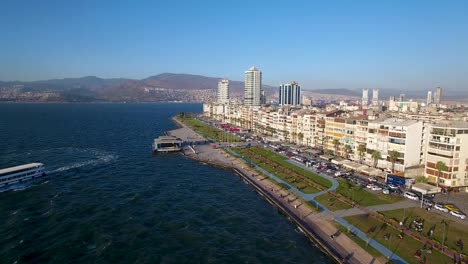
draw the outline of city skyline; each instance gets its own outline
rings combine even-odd
[[[468,85],[468,78],[463,73],[468,70],[468,37],[465,33],[468,23],[466,2],[456,1],[445,3],[426,1],[379,3],[365,1],[357,3],[296,3],[292,5],[258,2],[249,4],[249,9],[245,10],[243,2],[217,4],[207,1],[199,3],[185,3],[181,9],[178,4],[144,1],[136,5],[86,1],[72,4],[46,1],[39,3],[21,4],[14,2],[3,5],[4,15],[0,19],[0,25],[6,41],[2,42],[0,52],[3,62],[0,68],[0,81],[14,80],[25,81],[87,76],[92,75],[104,78],[142,78],[164,72],[173,72],[225,77],[231,80],[242,80],[242,73],[248,65],[257,65],[265,74],[264,83],[276,85],[288,80],[300,80],[304,89],[317,89],[377,87],[381,89],[422,90],[440,86],[447,90],[465,89]],[[293,13],[294,19],[283,20],[272,14]],[[259,28],[255,33],[244,31],[251,24]],[[292,59],[296,62],[293,67],[283,63]],[[296,41],[277,41],[281,39],[296,39]]]

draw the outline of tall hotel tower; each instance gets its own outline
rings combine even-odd
[[[362,105],[363,107],[367,107],[368,105],[369,98],[368,95],[368,89],[363,89],[362,100]]]
[[[218,103],[224,104],[228,104],[229,102],[229,80],[225,79],[218,81],[218,94],[217,92]]]
[[[297,82],[291,82],[293,83],[284,84],[279,87],[279,104],[282,105],[299,105],[301,104],[300,87]]]
[[[378,97],[379,89],[373,89],[373,93],[372,104],[375,106],[379,105],[379,101]]]
[[[442,91],[442,88],[438,87],[437,86],[434,96],[434,105],[435,103],[438,107],[441,103]]]
[[[245,80],[244,99],[244,103],[245,105],[254,106],[259,106],[261,105],[262,85],[262,73],[255,67],[251,67],[249,70],[245,71]]]
[[[426,104],[428,107],[431,103],[432,105],[432,91],[428,91],[427,96]]]

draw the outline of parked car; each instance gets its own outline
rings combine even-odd
[[[435,210],[436,209],[447,213],[449,210],[446,208],[445,208],[443,204],[438,203],[434,205]]]
[[[377,179],[373,177],[369,177],[368,180],[370,182],[377,182]]]
[[[372,188],[373,191],[378,191],[382,190],[382,187],[378,186],[379,185],[374,185]]]
[[[367,183],[366,188],[371,189],[373,189],[375,185],[373,184],[368,184]]]
[[[386,195],[390,194],[390,189],[386,188],[382,190],[383,194],[387,194]]]
[[[451,214],[456,217],[458,217],[462,219],[465,219],[466,217],[466,215],[460,211],[454,210],[455,211],[450,211],[450,215]]]
[[[390,189],[394,190],[398,189],[398,186],[397,186],[393,184],[389,184],[387,185]]]
[[[419,197],[415,194],[411,192],[405,192],[404,194],[404,198],[405,197],[412,200],[418,201],[419,199]]]
[[[453,205],[451,204],[445,204],[444,207],[450,211],[458,211],[459,209]]]
[[[432,200],[424,198],[423,200],[423,204],[427,206],[432,207],[434,204]]]

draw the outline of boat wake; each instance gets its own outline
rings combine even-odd
[[[82,167],[87,166],[93,166],[100,165],[108,163],[115,161],[118,157],[117,155],[100,153],[100,155],[98,155],[93,159],[86,160],[82,161],[74,162],[52,170],[48,172],[48,174],[52,174]]]

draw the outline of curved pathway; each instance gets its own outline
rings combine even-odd
[[[371,238],[367,237],[367,235],[354,226],[350,224],[343,218],[330,211],[325,207],[315,200],[316,197],[331,191],[334,191],[339,185],[338,181],[337,181],[332,177],[313,171],[308,167],[300,163],[291,160],[287,160],[292,164],[312,172],[317,175],[321,177],[331,181],[332,185],[329,189],[318,192],[317,193],[309,194],[304,193],[280,178],[270,173],[257,165],[250,160],[240,155],[234,151],[229,148],[225,148],[226,151],[250,164],[255,169],[259,171],[283,185],[288,187],[288,189],[299,197],[301,197],[305,200],[310,202],[315,205],[319,208],[325,212],[323,213],[333,216],[334,220],[351,232],[380,252],[382,254],[395,263],[402,264],[407,262],[403,259],[393,253],[393,252],[383,245]]]

